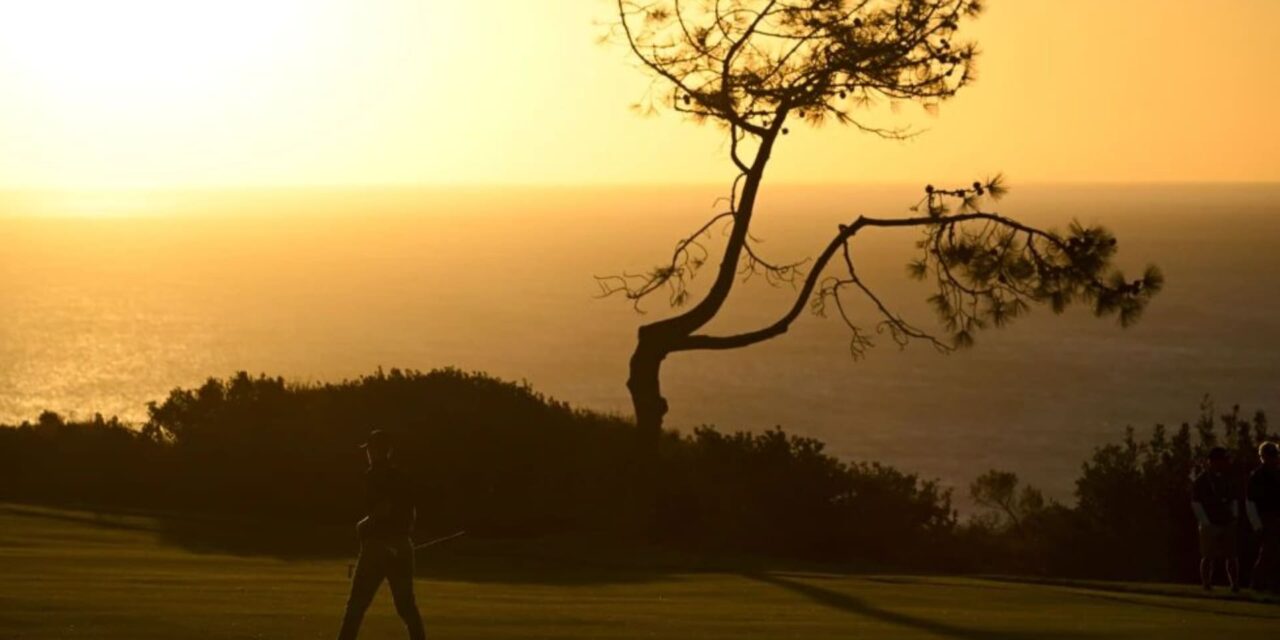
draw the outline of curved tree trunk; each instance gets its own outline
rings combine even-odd
[[[751,168],[746,174],[733,218],[734,222],[716,276],[706,296],[684,313],[643,326],[638,331],[636,348],[631,357],[627,384],[632,400],[637,427],[655,443],[660,435],[668,405],[661,393],[660,378],[661,365],[669,354],[686,348],[686,339],[713,318],[726,300],[736,279],[738,264],[745,246],[757,196],[767,162],[783,118],[779,118],[770,134],[764,137]]]
[[[660,383],[660,367],[669,350],[647,342],[642,332],[630,361],[630,370],[627,385],[632,399],[636,423],[641,432],[655,439],[660,434],[668,407],[666,400],[661,394]]]

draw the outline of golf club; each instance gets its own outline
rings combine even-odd
[[[459,530],[457,532],[414,545],[414,551],[425,548],[457,538],[466,534],[466,530]]]
[[[466,534],[466,530],[461,530],[451,534],[416,544],[412,547],[415,552],[425,548],[429,547],[460,537]],[[352,579],[354,572],[355,564],[349,563],[347,567],[347,578]]]

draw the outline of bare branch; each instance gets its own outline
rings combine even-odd
[[[1115,314],[1125,326],[1135,320],[1162,285],[1163,279],[1158,270],[1150,266],[1140,279],[1129,281],[1111,265],[1117,242],[1104,229],[1073,224],[1065,234],[1038,229],[999,214],[977,210],[946,216],[941,200],[949,198],[975,205],[975,197],[1003,195],[1000,177],[967,188],[944,190],[927,188],[928,215],[900,218],[872,218],[861,216],[841,228],[814,263],[795,301],[779,320],[758,330],[727,336],[691,335],[681,345],[681,349],[727,349],[747,346],[785,333],[808,302],[817,314],[824,314],[828,300],[834,301],[842,319],[854,330],[855,356],[871,344],[847,312],[840,295],[842,288],[853,286],[869,300],[880,317],[875,326],[902,347],[914,340],[924,340],[942,352],[973,344],[973,333],[990,325],[1002,326],[1029,309],[1031,303],[1046,303],[1057,312],[1073,301],[1089,302],[1098,316]],[[849,242],[864,228],[919,227],[924,231],[923,255],[909,266],[909,273],[918,279],[932,275],[938,290],[929,300],[950,337],[949,343],[905,320],[886,305],[856,273]],[[842,255],[847,275],[822,279],[822,275],[837,252]],[[976,231],[967,227],[972,223],[982,223]]]
[[[643,274],[625,274],[609,276],[594,276],[600,289],[599,298],[621,295],[632,302],[636,311],[643,313],[640,303],[643,299],[665,287],[669,292],[669,305],[681,306],[687,298],[687,283],[707,261],[709,254],[701,241],[710,236],[710,230],[715,223],[733,216],[733,211],[724,211],[713,216],[695,231],[677,242],[669,262],[654,268]]]

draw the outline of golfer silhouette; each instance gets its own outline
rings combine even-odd
[[[425,631],[413,590],[415,551],[411,537],[416,515],[411,488],[404,474],[390,463],[392,448],[389,434],[375,429],[369,435],[363,447],[368,458],[366,508],[367,514],[357,525],[360,550],[338,640],[355,640],[365,613],[384,579],[389,583],[396,610],[407,628],[410,640],[425,640]]]

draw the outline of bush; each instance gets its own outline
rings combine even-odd
[[[921,548],[947,549],[932,542],[950,534],[955,522],[948,491],[912,475],[873,463],[846,464],[824,453],[822,443],[777,431],[725,434],[705,426],[686,435],[664,432],[656,448],[626,419],[576,409],[536,393],[528,386],[446,368],[427,373],[392,370],[334,384],[290,384],[279,378],[239,374],[226,380],[211,379],[196,389],[176,389],[162,402],[149,405],[149,421],[136,431],[113,420],[71,424],[49,413],[38,424],[0,430],[1,449],[19,463],[6,466],[5,499],[119,505],[315,523],[352,523],[361,512],[363,455],[357,447],[374,427],[392,432],[397,457],[417,487],[421,529],[431,532],[465,528],[477,536],[605,535],[623,541],[653,540],[688,550],[745,552],[817,559],[874,561],[881,564],[922,564]]]
[[[1249,472],[1257,465],[1256,450],[1259,443],[1271,439],[1265,415],[1259,412],[1250,419],[1242,418],[1238,407],[1216,417],[1212,403],[1205,399],[1199,419],[1193,424],[1185,423],[1171,435],[1166,427],[1157,425],[1146,440],[1139,440],[1131,427],[1120,442],[1099,446],[1084,464],[1076,486],[1076,505],[1070,508],[1055,504],[1027,509],[1021,526],[1013,527],[991,513],[1005,511],[998,500],[988,504],[988,512],[968,521],[961,535],[974,553],[974,567],[980,569],[1109,579],[1190,581],[1196,579],[1199,555],[1195,520],[1190,507],[1190,480],[1213,446],[1226,446],[1232,453],[1232,473],[1242,491]],[[990,472],[971,487],[972,492],[991,491],[1000,472]],[[1007,501],[1016,490],[1017,478],[1009,473],[996,493]],[[1243,530],[1242,566],[1247,574],[1254,547]]]

